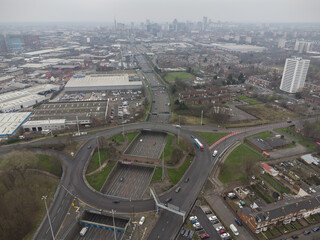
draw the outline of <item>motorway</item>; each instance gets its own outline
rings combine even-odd
[[[122,213],[131,213],[131,206],[128,200],[119,198],[119,203],[113,203],[114,199],[92,189],[88,184],[84,176],[88,162],[96,145],[96,138],[100,136],[109,137],[122,132],[122,125],[102,132],[78,137],[74,140],[85,140],[87,141],[78,152],[74,159],[72,159],[62,154],[59,154],[64,172],[54,198],[49,209],[50,216],[55,236],[74,198],[77,198],[94,208],[110,211],[113,209]],[[213,167],[218,162],[218,158],[212,158],[209,147],[202,138],[198,138],[204,144],[204,150],[195,149],[195,158],[191,166],[184,175],[190,178],[189,183],[181,182],[177,184],[182,187],[179,193],[174,192],[175,187],[158,198],[163,201],[170,196],[173,198],[171,203],[180,207],[181,210],[188,212],[196,199]],[[173,238],[180,227],[182,223],[182,217],[166,211],[163,211],[159,220],[149,236],[149,239],[161,239],[165,240]],[[153,122],[138,123],[125,125],[125,131],[146,129],[155,131],[166,132],[177,134],[178,129],[171,125],[165,124],[169,122],[170,114],[166,114],[161,125],[156,118]],[[277,123],[249,129],[242,133],[229,137],[214,147],[220,152],[233,143],[247,135],[257,132],[285,126],[287,124]],[[131,202],[135,212],[142,212],[155,210],[155,204],[153,199],[148,199],[144,200],[135,200]],[[51,239],[51,235],[47,218],[45,217],[33,239]],[[193,142],[190,136],[194,134],[187,129],[182,128],[179,135],[192,144]],[[54,143],[63,140],[50,140],[45,142],[24,144],[27,145],[39,145],[47,143]],[[18,145],[12,146],[2,147],[1,150],[10,150]],[[166,91],[162,90],[158,94],[167,95]],[[166,101],[166,97],[160,98]],[[88,150],[88,146],[93,147]]]

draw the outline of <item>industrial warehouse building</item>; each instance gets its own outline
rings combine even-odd
[[[30,112],[23,112],[19,113],[1,113],[0,116],[0,138],[6,138],[15,134],[15,133],[24,122],[26,122],[29,117],[32,113]]]
[[[11,112],[26,108],[34,105],[41,102],[46,99],[44,98],[46,97],[42,96],[49,92],[59,90],[60,87],[57,85],[46,84],[44,85],[40,85],[33,87],[25,89],[26,90],[5,93],[0,95],[0,112]]]
[[[23,127],[26,132],[36,131],[51,130],[64,130],[66,126],[66,120],[64,119],[56,119],[52,120],[48,119],[48,120],[29,121],[23,124]]]
[[[142,88],[142,82],[135,79],[137,78],[132,77],[127,74],[98,74],[100,75],[95,75],[73,76],[65,86],[65,92],[82,92],[103,91],[127,90],[138,90]]]

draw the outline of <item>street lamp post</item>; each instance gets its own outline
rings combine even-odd
[[[116,240],[115,224],[114,215],[115,210],[112,209],[113,221],[114,235],[114,240]]]
[[[44,200],[46,210],[47,214],[50,227],[52,236],[52,239],[55,240],[53,230],[52,228],[51,221],[48,210],[46,201],[47,197],[48,196],[42,196],[42,198],[40,199]]]
[[[98,153],[99,162],[100,172],[102,170],[101,167],[101,160],[99,146],[99,141],[97,137],[97,139]]]

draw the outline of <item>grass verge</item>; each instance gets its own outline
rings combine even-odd
[[[237,95],[237,98],[251,105],[260,104],[261,102],[253,98],[250,98],[244,95]]]
[[[128,140],[128,144],[130,144],[133,140],[139,133],[140,132],[133,132],[125,134],[126,135]]]
[[[230,133],[216,132],[218,133],[202,132],[196,132],[196,134],[200,136],[202,138],[210,145],[211,145],[215,142],[224,137],[228,135]]]
[[[156,168],[153,175],[152,180],[152,182],[156,182],[161,180],[162,174],[162,167],[156,167]]]
[[[124,142],[125,140],[121,132],[120,134],[118,134],[109,138],[108,140],[118,142]]]
[[[247,179],[242,169],[243,164],[245,161],[245,159],[253,159],[257,161],[262,161],[263,157],[243,145],[240,145],[232,151],[224,162],[223,164],[218,179],[224,184],[228,184],[232,182],[237,181],[245,182]]]
[[[98,152],[95,152],[92,157],[89,164],[87,169],[87,173],[89,173],[99,168],[100,164],[99,163],[99,156]],[[102,149],[101,151],[100,149],[100,152],[101,166],[110,156],[106,149]]]
[[[106,167],[100,172],[98,172],[90,176],[88,176],[86,177],[88,182],[95,190],[100,191],[101,188],[106,180],[106,179],[112,170],[116,163],[116,162],[113,161],[109,161]]]
[[[187,170],[190,165],[192,161],[192,157],[188,156],[185,160],[182,166],[178,168],[169,168],[167,169],[169,178],[170,180],[174,185],[177,184],[184,174],[186,170]]]

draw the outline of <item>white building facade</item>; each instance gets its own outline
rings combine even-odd
[[[296,93],[300,88],[301,90],[304,86],[306,77],[310,62],[310,60],[305,60],[301,58],[287,58],[286,61],[284,69],[280,87],[280,90],[290,93]]]

